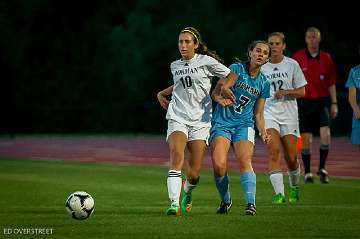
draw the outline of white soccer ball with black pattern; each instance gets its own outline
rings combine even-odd
[[[69,196],[66,201],[66,209],[70,216],[75,219],[82,220],[89,218],[92,213],[93,213],[94,209],[94,200],[92,196],[86,192],[81,191],[77,191],[69,195]]]

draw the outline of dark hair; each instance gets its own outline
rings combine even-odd
[[[269,50],[269,58],[271,55],[271,50],[270,50],[271,48],[268,42],[263,40],[256,40],[252,42],[248,45],[247,52],[248,61],[249,59],[250,61],[249,56],[249,52],[253,50],[256,46],[258,44],[264,44],[268,46]]]
[[[179,34],[187,32],[191,34],[192,35],[194,39],[194,44],[199,43],[199,47],[196,49],[195,50],[196,53],[202,54],[210,56],[214,58],[218,61],[222,63],[224,63],[224,62],[218,54],[214,51],[210,50],[202,39],[200,32],[195,28],[193,27],[185,27]]]
[[[286,43],[285,38],[285,37],[284,33],[280,32],[273,32],[269,34],[267,38],[269,39],[270,37],[277,36],[282,39],[282,42],[285,43]]]
[[[266,44],[269,48],[269,57],[271,56],[271,52],[270,48],[271,50],[269,43],[265,41],[261,40],[256,40],[252,42],[248,45],[248,46],[246,54],[247,60],[244,62],[250,62],[249,51],[252,51],[255,47],[257,44],[261,43]],[[243,61],[238,57],[234,56],[233,58],[234,58],[235,63],[242,63]]]

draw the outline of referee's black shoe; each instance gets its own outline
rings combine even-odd
[[[314,182],[313,176],[312,173],[306,173],[304,176],[304,183],[307,184],[313,184]]]
[[[329,179],[328,172],[323,168],[322,168],[317,172],[317,176],[318,175],[321,182],[325,184],[328,184],[329,183]]]

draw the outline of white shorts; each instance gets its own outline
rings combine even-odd
[[[267,119],[265,119],[265,128],[267,129],[272,128],[278,131],[280,135],[280,137],[282,137],[286,135],[293,135],[297,137],[301,136],[300,135],[299,128],[299,123],[287,124],[280,124],[277,122],[273,120]]]
[[[170,119],[169,121],[168,119],[168,125],[166,141],[168,141],[169,136],[174,132],[177,131],[183,132],[186,136],[188,140],[188,141],[199,140],[204,140],[208,145],[208,142],[210,127],[199,127],[187,125]]]

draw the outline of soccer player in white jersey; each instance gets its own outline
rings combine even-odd
[[[204,156],[210,128],[212,115],[212,103],[210,93],[212,76],[216,76],[222,78],[237,79],[236,74],[232,73],[229,68],[220,63],[220,59],[214,52],[210,51],[202,40],[199,31],[192,27],[187,27],[179,33],[178,48],[181,55],[181,59],[172,62],[170,66],[173,77],[174,84],[171,86],[159,92],[157,96],[161,106],[167,110],[166,120],[168,120],[167,141],[169,145],[170,155],[170,170],[168,171],[167,184],[170,206],[167,210],[167,215],[178,215],[182,212],[189,212],[192,207],[192,191],[199,182],[199,173]],[[181,202],[181,211],[179,199],[181,193],[182,181],[182,175],[181,171],[184,163],[184,156],[186,148],[189,150],[189,159],[186,180],[184,184],[184,189],[183,198]],[[172,94],[170,103],[165,96]]]
[[[285,203],[285,197],[282,168],[281,167],[281,147],[288,168],[290,192],[289,193],[289,203],[296,203],[299,199],[299,187],[300,169],[299,162],[297,158],[297,139],[299,136],[298,112],[296,98],[303,97],[305,93],[305,86],[307,83],[299,65],[296,61],[282,54],[286,46],[284,33],[278,32],[274,32],[268,35],[268,42],[271,47],[271,57],[269,62],[262,66],[261,70],[266,77],[270,84],[270,98],[266,99],[264,114],[266,129],[272,140],[267,146],[267,153],[270,177],[271,183],[275,192],[272,201],[278,204]]]

